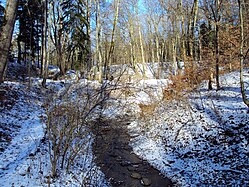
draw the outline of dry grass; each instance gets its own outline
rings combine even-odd
[[[204,68],[191,67],[186,69],[184,74],[179,74],[175,76],[171,76],[170,78],[172,82],[164,91],[163,101],[170,101],[175,99],[177,100],[181,99],[186,96],[187,96],[187,94],[195,89],[200,84],[202,80],[208,79],[208,76],[209,72]]]
[[[172,82],[164,91],[164,95],[163,100],[166,101],[176,100],[180,100],[187,96],[189,93],[197,88],[203,80],[208,80],[211,78],[211,74],[215,76],[215,69],[214,71],[215,66],[213,60],[208,60],[210,61],[203,62],[196,65],[191,64],[187,64],[187,68],[185,70],[184,74],[179,74],[175,76],[171,76],[170,78]],[[221,59],[220,69],[221,69],[219,73],[221,75],[232,71],[239,70],[239,62],[235,60],[230,63],[228,63],[223,59],[222,61]],[[213,79],[215,78],[214,76]]]
[[[149,118],[153,115],[155,114],[156,107],[159,105],[155,103],[151,104],[147,104],[149,105],[143,104],[138,104],[141,110],[140,117],[140,118],[144,119]]]

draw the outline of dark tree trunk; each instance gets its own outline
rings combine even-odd
[[[216,0],[216,4],[215,21],[215,50],[216,66],[216,78],[217,90],[221,89],[220,88],[219,77],[219,70],[220,58],[220,54],[219,37],[219,31],[220,15],[220,1],[218,0]]]
[[[44,12],[44,17],[43,32],[43,36],[42,53],[43,53],[42,56],[42,74],[43,78],[42,85],[44,87],[46,87],[46,82],[48,70],[48,66],[47,49],[47,0],[44,0],[43,4]]]
[[[247,106],[248,108],[249,106],[249,99],[247,98],[245,88],[243,76],[243,71],[244,59],[245,57],[243,52],[244,42],[244,26],[243,13],[242,4],[241,0],[238,0],[239,10],[240,26],[240,35],[241,39],[240,48],[240,78],[241,92],[243,100],[243,101]]]
[[[2,31],[0,35],[0,83],[3,83],[6,69],[7,69],[8,57],[10,47],[11,43],[14,26],[15,22],[17,6],[17,0],[8,0],[6,4],[5,14],[4,18],[6,22],[5,23],[2,27]]]
[[[20,64],[21,64],[22,56],[21,52],[22,54],[21,43],[20,38],[17,39],[18,49],[18,61],[16,61]]]

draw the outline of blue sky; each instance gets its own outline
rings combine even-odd
[[[5,6],[6,2],[6,0],[0,0],[0,4]]]

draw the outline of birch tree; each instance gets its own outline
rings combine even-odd
[[[142,61],[142,73],[144,77],[145,75],[145,63],[144,50],[143,41],[141,29],[141,24],[139,19],[138,6],[138,1],[136,5],[137,6],[136,8],[137,20],[138,28],[139,36],[140,46]]]

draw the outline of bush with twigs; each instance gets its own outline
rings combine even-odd
[[[109,93],[112,89],[106,87],[102,87],[94,88],[90,86],[83,86],[79,84],[75,84],[70,86],[66,89],[56,96],[50,97],[50,99],[47,103],[47,117],[46,128],[48,141],[49,153],[51,168],[51,178],[55,178],[61,173],[59,172],[63,170],[67,172],[71,172],[75,166],[83,165],[82,160],[82,155],[87,155],[93,139],[93,137],[91,129],[94,124],[94,120],[97,118],[101,111],[101,108],[106,100],[108,99]],[[91,176],[89,173],[87,177]]]

